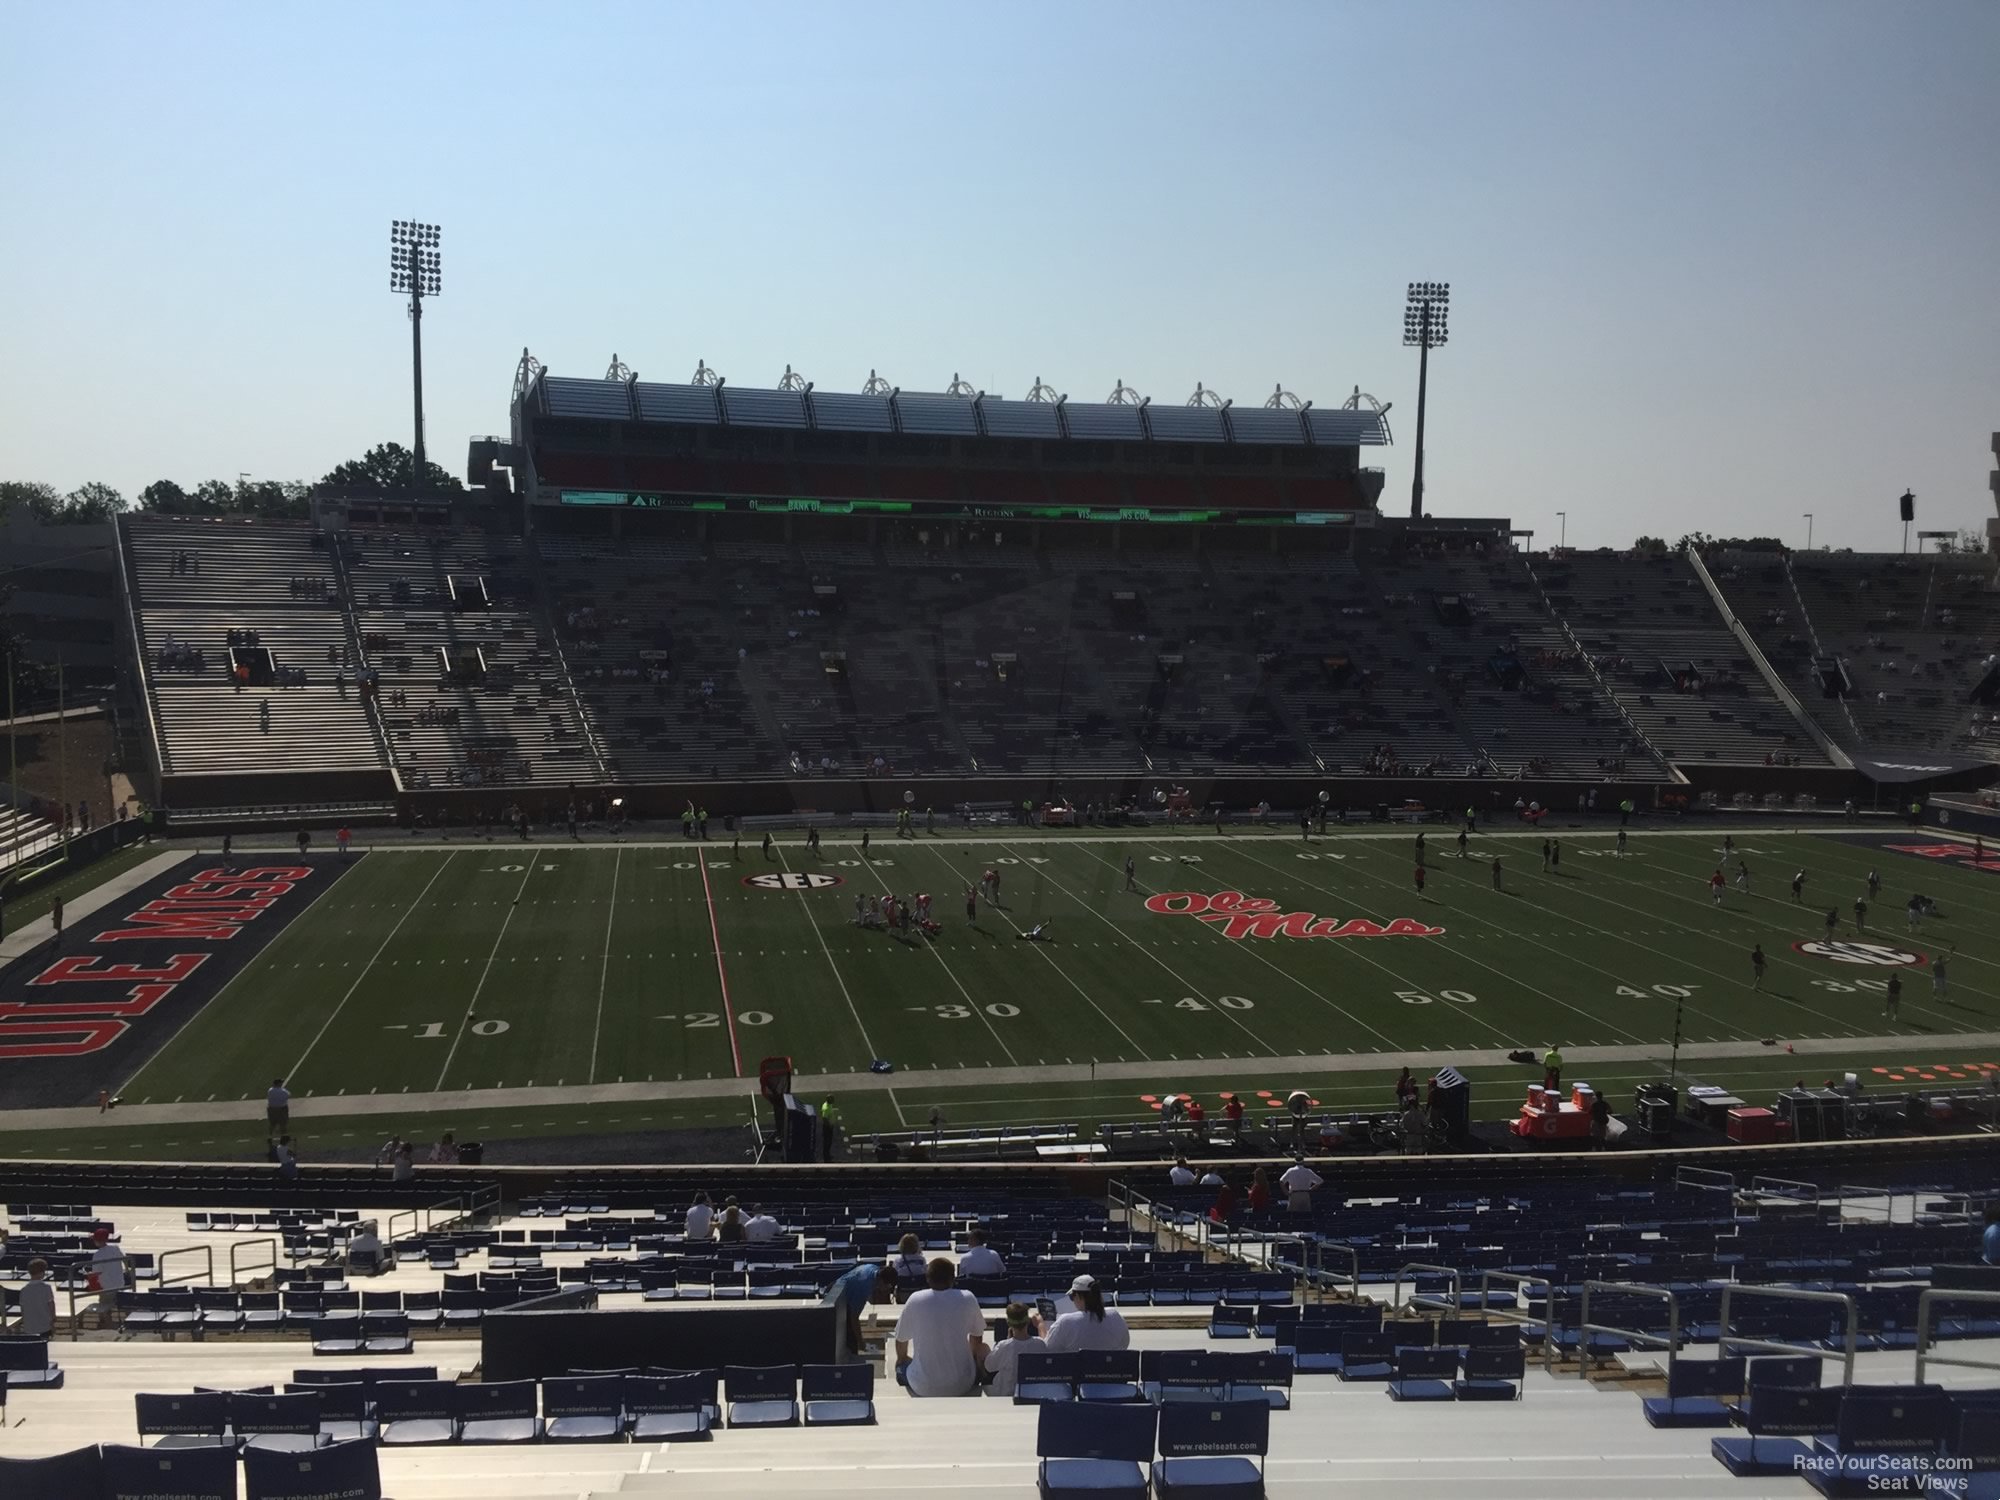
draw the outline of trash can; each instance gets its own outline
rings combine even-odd
[[[467,1141],[460,1144],[458,1158],[459,1164],[469,1166],[481,1166],[483,1159],[483,1143],[478,1141]]]

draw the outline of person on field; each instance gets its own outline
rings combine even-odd
[[[274,1138],[287,1132],[289,1128],[289,1107],[290,1095],[283,1078],[275,1078],[267,1093],[267,1124],[270,1137]]]
[[[1759,943],[1753,946],[1751,961],[1753,971],[1753,990],[1762,990],[1768,961]]]

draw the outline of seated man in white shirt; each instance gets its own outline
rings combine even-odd
[[[1199,1179],[1198,1185],[1204,1187],[1217,1187],[1222,1185],[1224,1180],[1221,1174],[1212,1167],[1203,1172]]]
[[[349,1268],[372,1275],[379,1274],[388,1266],[389,1258],[380,1241],[377,1222],[373,1220],[359,1221],[347,1242],[346,1258]]]
[[[986,1387],[987,1394],[998,1397],[1013,1397],[1018,1387],[1018,1359],[1021,1354],[1047,1352],[1047,1342],[1035,1332],[1032,1309],[1022,1302],[1008,1304],[1005,1315],[1007,1336],[983,1353],[983,1367],[990,1379]]]
[[[1195,1186],[1197,1181],[1196,1175],[1189,1165],[1185,1157],[1178,1157],[1170,1173],[1170,1186],[1177,1188]]]
[[[706,1191],[698,1191],[686,1214],[684,1232],[686,1240],[704,1242],[711,1238],[714,1215],[713,1203]]]
[[[1006,1269],[1003,1257],[988,1245],[984,1229],[974,1228],[968,1233],[969,1247],[958,1263],[958,1274],[967,1277],[1004,1275]]]
[[[897,1373],[914,1397],[964,1396],[975,1393],[977,1373],[985,1348],[983,1336],[985,1327],[975,1296],[953,1286],[954,1268],[950,1260],[940,1257],[928,1263],[925,1288],[904,1301],[894,1332]]]
[[[760,1206],[753,1205],[751,1216],[744,1223],[744,1237],[747,1242],[769,1242],[778,1236],[780,1226],[775,1218],[765,1213]]]

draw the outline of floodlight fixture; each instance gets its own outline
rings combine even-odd
[[[1420,520],[1423,514],[1423,479],[1428,357],[1430,350],[1448,343],[1448,322],[1450,287],[1448,282],[1424,281],[1407,283],[1403,343],[1420,349],[1419,402],[1411,500],[1411,519]]]
[[[412,493],[422,493],[427,469],[425,457],[421,352],[422,299],[441,295],[441,227],[425,221],[392,220],[390,243],[391,291],[408,297],[412,334],[414,430]]]

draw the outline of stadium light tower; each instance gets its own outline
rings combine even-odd
[[[415,432],[413,454],[412,494],[422,492],[426,470],[424,434],[421,346],[422,298],[441,294],[440,227],[434,224],[398,220],[391,223],[391,291],[410,296],[409,314],[412,331],[414,411]]]
[[[1416,446],[1411,503],[1411,519],[1422,519],[1423,477],[1428,353],[1431,348],[1443,346],[1448,340],[1449,283],[1437,282],[1408,283],[1403,344],[1420,348],[1420,375]]]

